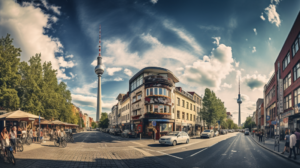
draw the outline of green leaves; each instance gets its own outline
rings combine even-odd
[[[200,113],[205,121],[206,121],[210,129],[210,126],[215,124],[218,121],[223,121],[226,117],[226,107],[225,109],[223,102],[222,103],[221,99],[217,98],[214,92],[207,88],[205,90],[205,94],[203,100],[203,107],[200,111]]]
[[[100,129],[101,128],[108,128],[109,123],[108,114],[106,112],[102,112],[104,113],[101,113],[101,118],[98,125]]]
[[[249,128],[250,132],[252,130],[250,129],[256,127],[256,126],[255,122],[252,121],[252,117],[248,116],[250,117],[247,117],[245,122],[243,128]]]

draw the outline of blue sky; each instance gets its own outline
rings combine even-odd
[[[195,91],[200,95],[204,94],[204,89],[208,87],[214,90],[218,96],[224,101],[228,111],[233,113],[233,117],[236,124],[238,119],[237,114],[238,106],[236,102],[238,91],[238,78],[241,77],[242,109],[242,121],[254,111],[257,98],[263,98],[262,88],[272,74],[275,60],[299,12],[300,6],[300,1],[294,0],[254,0],[250,1],[242,0],[235,0],[221,1],[217,0],[203,1],[192,0],[188,1],[176,0],[149,0],[129,1],[123,0],[81,1],[59,0],[61,1],[45,0],[38,2],[26,1],[0,0],[0,35],[5,36],[8,32],[14,39],[14,44],[22,49],[21,60],[26,61],[36,53],[42,53],[42,61],[51,61],[54,68],[58,69],[58,76],[60,80],[66,82],[72,94],[73,102],[91,116],[95,118],[97,76],[94,72],[95,62],[98,52],[98,30],[100,23],[102,27],[102,54],[105,67],[105,72],[102,79],[103,107],[103,112],[110,112],[111,107],[115,104],[117,95],[128,91],[128,80],[137,72],[145,66],[157,66],[166,68],[172,71],[181,80],[176,86],[182,86],[185,91]]]

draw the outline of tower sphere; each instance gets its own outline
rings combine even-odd
[[[95,68],[95,73],[98,75],[102,75],[104,72],[104,67],[101,63],[99,66],[98,64]]]

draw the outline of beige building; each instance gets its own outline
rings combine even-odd
[[[122,130],[126,129],[130,129],[130,100],[129,93],[125,94],[119,94],[117,98],[118,102],[118,108],[119,114],[118,123],[118,127],[122,129]]]

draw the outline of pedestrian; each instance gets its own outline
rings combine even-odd
[[[33,138],[33,131],[31,127],[29,131],[29,136],[32,141]]]
[[[40,140],[41,144],[43,141],[43,137],[44,133],[43,135],[43,129],[40,129]]]
[[[259,137],[259,142],[262,142],[262,132],[260,130]]]
[[[16,127],[13,127],[10,133],[10,138],[11,144],[14,150],[13,152],[16,153],[16,138],[17,136]]]
[[[156,131],[154,127],[153,129],[153,133],[152,131],[153,137],[154,142],[155,142],[156,136]]]
[[[292,152],[294,153],[294,158],[296,161],[296,154],[295,149],[296,141],[296,137],[295,133],[294,135],[295,131],[292,131],[292,135],[290,137],[290,147],[291,151],[290,149],[290,154],[288,158],[291,158]]]
[[[286,130],[285,135],[284,141],[285,140],[286,141],[285,144],[284,151],[282,153],[283,155],[286,150],[287,150],[289,154],[290,151],[289,146],[290,146],[289,139],[290,141],[290,136],[288,130]]]
[[[37,130],[33,129],[33,142],[37,141],[36,140],[37,134],[36,135],[36,131]]]
[[[300,155],[300,133],[299,128],[296,128],[295,134],[296,136],[296,151],[297,155]]]
[[[8,146],[9,146],[9,137],[7,129],[6,130],[5,126],[1,133],[2,147],[2,149],[3,151],[5,157],[6,155],[5,147]]]

